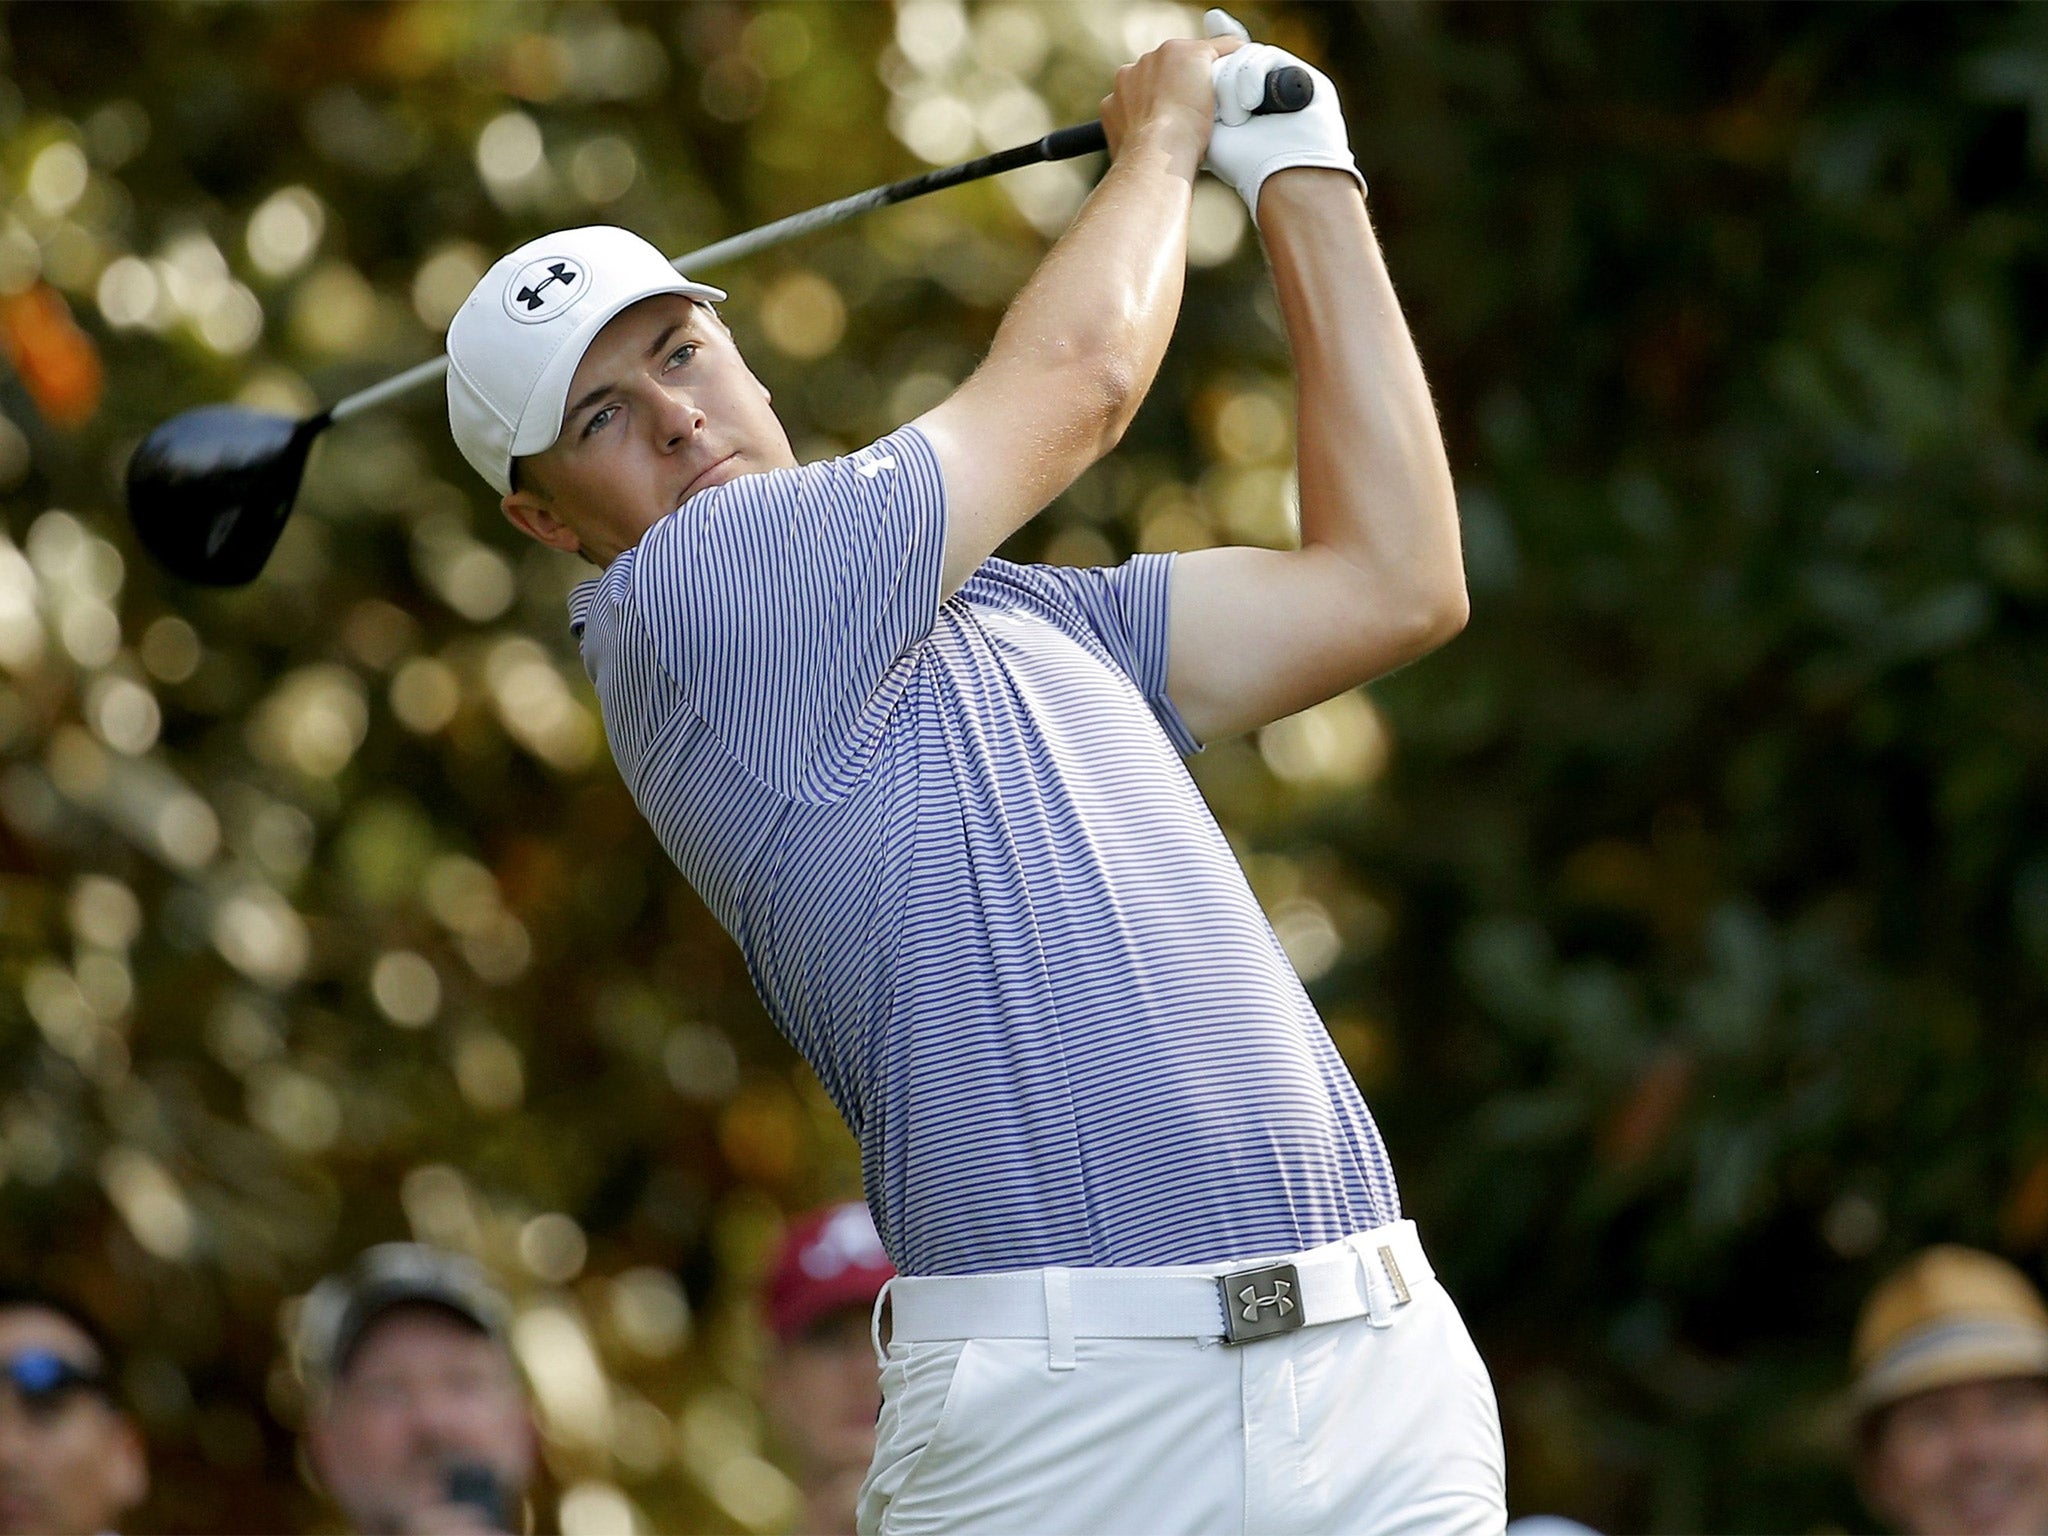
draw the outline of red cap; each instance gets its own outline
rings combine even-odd
[[[856,1201],[809,1212],[791,1222],[765,1287],[764,1308],[769,1326],[784,1340],[796,1339],[823,1316],[846,1307],[871,1307],[884,1284],[895,1274],[866,1207]]]

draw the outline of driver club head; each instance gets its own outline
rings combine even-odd
[[[253,581],[262,570],[291,512],[313,440],[332,420],[326,412],[301,421],[237,406],[217,405],[190,410],[158,426],[135,450],[127,470],[128,509],[139,541],[164,568],[189,582],[212,586],[238,586]]]

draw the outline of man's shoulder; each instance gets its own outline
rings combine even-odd
[[[761,497],[782,498],[793,496],[870,497],[895,493],[906,479],[913,483],[937,480],[937,458],[920,428],[907,424],[857,449],[812,460],[806,463],[744,475],[701,493],[678,510],[686,512],[699,504],[715,509],[721,497],[727,500]]]

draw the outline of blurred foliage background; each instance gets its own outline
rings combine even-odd
[[[2048,1232],[2048,763],[2047,7],[1560,4],[1248,6],[1255,32],[1314,57],[1338,79],[1389,257],[1438,393],[1460,487],[1476,616],[1450,650],[1379,686],[1208,752],[1193,766],[1385,1127],[1414,1213],[1496,1372],[1510,1441],[1512,1502],[1634,1531],[1841,1529],[1859,1524],[1833,1405],[1854,1305],[1886,1264],[1935,1238],[1991,1245],[2040,1274]],[[131,1346],[126,1384],[154,1445],[149,1529],[230,1532],[332,1523],[293,1458],[299,1396],[278,1344],[295,1296],[366,1243],[411,1233],[479,1254],[513,1291],[550,1450],[541,1522],[567,1530],[776,1530],[793,1503],[749,1400],[761,1349],[749,1292],[783,1213],[858,1189],[851,1143],[752,998],[739,957],[663,859],[610,767],[561,605],[580,568],[517,541],[452,448],[433,392],[330,433],[270,572],[233,595],[183,589],[144,564],[121,513],[125,457],[158,419],[221,398],[299,412],[433,354],[450,312],[494,254],[550,226],[610,220],[678,252],[817,202],[1091,116],[1115,66],[1199,17],[1171,4],[15,4],[0,14],[0,511],[0,1262],[82,1295]],[[1095,172],[1068,164],[912,204],[710,277],[806,457],[859,445],[944,396]],[[1232,195],[1198,195],[1186,312],[1164,375],[1126,445],[1018,539],[1020,556],[1084,563],[1289,532],[1290,374],[1259,255]]]

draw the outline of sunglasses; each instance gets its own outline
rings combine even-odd
[[[52,1413],[73,1394],[81,1391],[106,1395],[107,1380],[97,1368],[85,1366],[52,1351],[40,1349],[26,1349],[0,1359],[0,1379],[12,1386],[24,1408],[32,1414]]]

